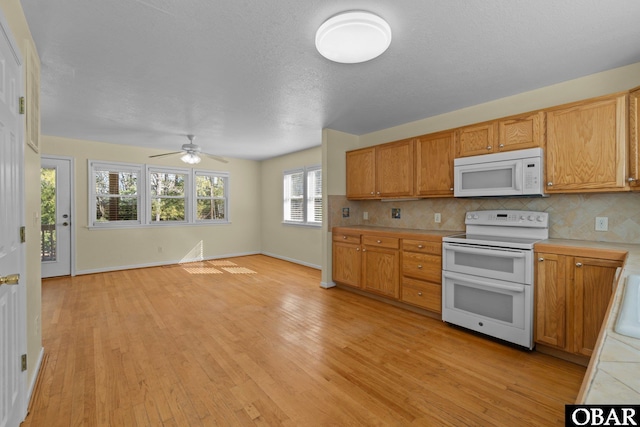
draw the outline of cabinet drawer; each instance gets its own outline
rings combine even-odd
[[[403,250],[408,251],[422,253],[427,253],[437,255],[442,255],[442,243],[440,242],[427,241],[419,240],[403,239]]]
[[[362,243],[365,245],[381,247],[393,249],[399,249],[399,239],[390,237],[368,236],[364,235]]]
[[[333,241],[336,242],[344,242],[349,243],[360,244],[360,235],[354,235],[339,233],[335,234],[333,234]]]
[[[437,313],[441,313],[441,308],[442,304],[441,299],[441,286],[438,284],[405,278],[404,277],[402,284],[402,293],[401,300],[406,303],[421,307]]]
[[[426,280],[437,283],[441,283],[442,267],[442,260],[441,256],[403,251],[402,256],[402,275],[412,277],[417,279]]]

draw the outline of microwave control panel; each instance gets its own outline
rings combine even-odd
[[[533,194],[541,192],[542,187],[541,176],[542,178],[541,165],[541,158],[532,158],[530,159],[522,159],[523,177],[523,194]]]

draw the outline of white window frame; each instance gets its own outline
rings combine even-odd
[[[143,222],[143,218],[145,218],[145,205],[143,202],[143,196],[145,192],[145,177],[143,165],[117,162],[107,162],[88,160],[88,178],[89,198],[88,221],[89,227],[103,228],[140,226]],[[96,170],[108,170],[114,172],[134,172],[138,174],[136,193],[137,205],[137,220],[110,221],[102,222],[96,220],[97,214],[96,202],[97,196],[95,181]]]
[[[193,170],[193,189],[192,193],[194,197],[193,206],[193,222],[200,224],[207,224],[215,223],[222,224],[229,223],[229,216],[230,208],[229,210],[230,200],[229,194],[230,184],[230,176],[229,172],[225,172],[205,170]],[[197,191],[197,177],[200,176],[218,177],[224,179],[224,220],[216,219],[197,219],[198,198]]]
[[[309,221],[309,207],[310,201],[308,184],[309,172],[322,171],[321,165],[314,165],[312,166],[307,166],[300,168],[292,169],[283,171],[283,195],[282,199],[283,205],[283,224],[291,225],[315,227],[322,227],[322,221]],[[303,176],[303,207],[302,209],[303,221],[294,221],[286,218],[287,209],[286,205],[288,200],[288,192],[286,186],[288,176],[302,172]],[[325,203],[324,198],[321,203]]]
[[[88,159],[88,166],[88,229],[117,228],[133,228],[179,226],[195,226],[225,224],[231,224],[230,213],[231,200],[230,193],[230,185],[231,181],[230,172],[224,171],[216,171],[201,169],[166,167],[155,165],[137,164],[94,160]],[[138,174],[136,193],[137,209],[137,219],[126,221],[110,221],[102,222],[96,221],[97,209],[96,205],[97,195],[95,183],[95,174],[97,170],[107,170],[115,172],[134,172]],[[185,221],[151,221],[150,215],[152,198],[150,184],[149,174],[155,172],[185,174]],[[197,210],[196,177],[201,175],[222,177],[225,181],[225,220],[197,220]]]
[[[146,215],[144,221],[145,224],[156,226],[183,225],[191,222],[192,200],[191,194],[194,193],[190,183],[194,180],[192,170],[185,168],[180,168],[160,167],[153,165],[146,165],[146,177],[147,181],[145,197],[146,203]],[[185,209],[184,216],[184,220],[157,221],[153,221],[151,217],[152,211],[152,202],[154,198],[174,198],[169,196],[163,196],[157,197],[152,195],[151,187],[152,183],[151,177],[151,173],[181,174],[185,176],[184,191]]]

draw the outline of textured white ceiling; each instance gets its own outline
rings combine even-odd
[[[450,0],[323,0],[232,1],[210,0],[20,0],[42,61],[42,134],[176,150],[186,141],[185,134],[195,134],[203,150],[224,156],[251,159],[263,159],[319,145],[324,127],[359,135],[640,61],[640,1],[634,0]],[[364,64],[335,64],[321,57],[314,48],[315,31],[326,18],[346,10],[369,10],[388,20],[394,34],[390,48],[380,57]]]

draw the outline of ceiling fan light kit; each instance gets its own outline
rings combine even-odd
[[[315,41],[316,47],[320,54],[331,61],[348,64],[366,62],[379,56],[386,51],[391,42],[391,28],[385,20],[378,16],[366,11],[349,11],[333,16],[323,23],[317,31]]]
[[[219,162],[226,163],[229,161],[222,157],[215,155],[207,153],[202,153],[199,145],[193,143],[195,136],[193,135],[187,135],[188,140],[189,138],[189,143],[183,144],[180,151],[166,153],[154,155],[149,156],[149,158],[155,158],[169,156],[178,154],[182,155],[180,159],[185,163],[193,165],[200,163],[201,159],[200,153]]]
[[[182,156],[181,159],[184,162],[188,164],[196,164],[200,163],[201,159],[199,155],[196,153],[190,152],[188,152]]]

